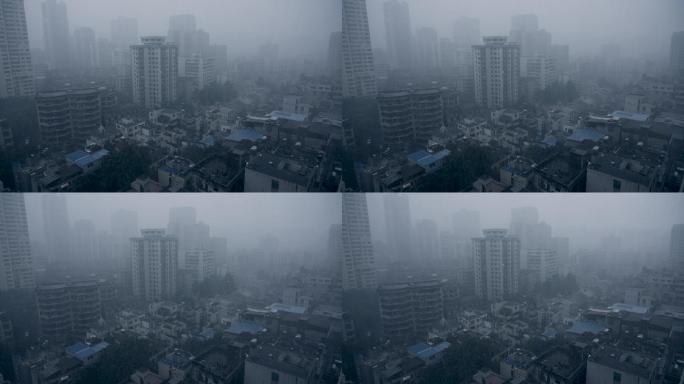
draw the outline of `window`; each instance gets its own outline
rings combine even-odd
[[[615,192],[619,192],[621,188],[621,181],[616,179],[614,179],[613,182],[613,191]]]
[[[617,372],[614,372],[613,375],[613,382],[614,384],[621,383],[621,373]]]
[[[272,372],[271,375],[271,382],[274,383],[278,383],[279,381],[279,374],[276,372]]]
[[[279,181],[274,179],[272,179],[271,186],[271,192],[278,192],[279,188]]]

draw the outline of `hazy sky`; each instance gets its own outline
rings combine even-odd
[[[287,250],[318,249],[323,250],[327,247],[328,232],[331,224],[341,222],[341,214],[338,202],[339,197],[331,194],[286,195],[282,194],[120,194],[91,194],[67,194],[67,203],[71,221],[86,219],[93,221],[98,230],[109,230],[111,214],[120,209],[138,212],[139,228],[167,228],[169,207],[191,206],[196,208],[197,220],[209,225],[213,236],[227,236],[230,249],[251,248],[256,247],[261,236],[272,234],[279,238],[279,243]],[[43,234],[40,194],[26,194],[26,202],[32,239],[42,240]]]
[[[571,236],[573,248],[594,245],[601,237],[612,234],[619,235],[643,230],[646,237],[652,235],[665,237],[656,239],[650,238],[644,240],[669,241],[669,233],[673,224],[684,223],[684,194],[591,194],[587,193],[575,194],[495,194],[409,194],[412,220],[429,219],[434,220],[441,230],[452,230],[452,215],[462,209],[480,211],[482,228],[509,228],[511,208],[530,206],[537,207],[540,221],[544,221],[552,226],[554,236]],[[369,212],[374,234],[381,241],[385,240],[382,194],[368,194]],[[669,243],[664,243],[664,247],[669,247]]]
[[[210,33],[212,42],[229,45],[229,53],[245,54],[253,54],[261,43],[271,42],[281,44],[281,56],[316,55],[318,59],[324,59],[327,55],[330,32],[341,30],[341,3],[337,0],[64,0],[67,6],[71,31],[79,27],[92,27],[99,37],[110,38],[110,21],[119,16],[133,17],[138,19],[140,35],[167,35],[169,15],[190,13],[196,16],[198,27]],[[41,0],[25,0],[30,38],[32,46],[43,47],[43,42]]]
[[[209,224],[213,235],[227,237],[231,249],[256,247],[261,236],[271,234],[278,237],[283,248],[290,250],[325,250],[330,224],[341,222],[341,205],[339,195],[330,194],[68,194],[67,199],[71,220],[88,219],[93,221],[99,230],[109,230],[110,215],[120,208],[138,212],[140,228],[166,228],[169,208],[177,206],[195,206],[198,220]],[[669,232],[673,224],[684,222],[684,194],[411,194],[410,199],[412,222],[422,219],[433,219],[441,230],[452,230],[452,214],[462,209],[481,211],[481,228],[509,228],[511,208],[529,206],[538,207],[540,220],[552,225],[554,236],[571,236],[573,248],[595,245],[604,236],[631,233],[643,233],[643,244],[657,243],[663,250],[669,246]],[[374,241],[385,241],[382,194],[367,194]],[[40,240],[43,235],[40,194],[26,194],[32,238]]]
[[[602,43],[614,42],[620,44],[625,55],[634,56],[641,53],[665,55],[669,52],[670,36],[675,30],[684,30],[684,1],[680,0],[407,0],[410,6],[412,30],[427,26],[435,27],[442,37],[451,37],[453,20],[463,16],[480,18],[482,35],[508,34],[510,30],[510,19],[513,14],[537,13],[540,27],[552,33],[553,43],[570,44],[572,54],[595,54]],[[382,12],[382,5],[386,0],[367,0],[369,11],[369,21],[374,45],[385,46],[384,18]]]

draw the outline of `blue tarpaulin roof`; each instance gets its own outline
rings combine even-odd
[[[227,332],[238,335],[245,333],[256,334],[265,330],[265,327],[255,322],[246,320],[239,320],[231,323],[231,324]]]
[[[436,354],[440,353],[446,349],[450,346],[450,342],[443,342],[439,344],[433,346],[428,344],[424,342],[420,342],[407,348],[408,353],[422,359],[428,359]]]
[[[579,128],[574,131],[567,139],[572,141],[581,142],[587,140],[596,142],[605,136],[601,133],[592,129],[586,128]]]
[[[227,138],[227,140],[236,142],[245,141],[250,141],[255,142],[263,139],[264,135],[252,129],[233,129],[230,134]]]
[[[110,345],[106,342],[101,342],[90,346],[82,342],[79,342],[66,348],[66,352],[70,355],[80,360],[86,360],[90,357],[103,350]]]
[[[603,331],[605,327],[597,322],[584,320],[575,322],[571,328],[566,331],[574,334],[581,335],[587,333],[597,334]]]

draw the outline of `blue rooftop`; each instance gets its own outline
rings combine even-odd
[[[230,333],[238,335],[245,333],[248,333],[253,335],[264,331],[265,327],[255,322],[246,320],[238,320],[231,323],[230,328],[226,331]]]
[[[592,141],[597,142],[605,135],[595,130],[587,128],[579,128],[574,131],[567,139],[572,141],[581,142],[588,140]]]
[[[544,138],[541,143],[550,146],[554,146],[558,143],[558,139],[554,136],[548,136]]]
[[[449,348],[450,343],[445,341],[439,344],[433,346],[428,344],[424,342],[420,342],[411,346],[407,348],[408,353],[417,357],[425,360],[430,358],[435,355]]]
[[[606,328],[597,322],[584,320],[575,322],[571,328],[565,332],[581,335],[585,333],[598,334]]]
[[[610,116],[614,118],[621,119],[631,120],[640,122],[644,122],[647,121],[650,116],[650,115],[646,113],[642,113],[622,111],[614,111]]]
[[[92,163],[97,161],[109,155],[109,151],[105,149],[101,149],[93,153],[89,153],[83,150],[78,150],[68,154],[65,156],[68,162],[75,164],[81,168],[85,168]]]
[[[272,120],[282,119],[292,121],[300,122],[304,122],[306,119],[306,115],[286,112],[282,111],[275,111],[271,112],[270,116]]]
[[[303,314],[307,311],[305,307],[291,305],[280,303],[274,303],[269,306],[269,309],[273,312],[277,312],[279,311],[292,313],[297,314]]]
[[[87,359],[108,347],[110,345],[106,342],[101,342],[97,344],[93,345],[89,345],[82,342],[79,342],[66,348],[66,353],[78,359],[83,361]]]
[[[255,142],[264,139],[264,135],[263,135],[255,130],[251,129],[233,129],[228,137],[227,135],[227,140],[236,142],[247,141]]]
[[[450,152],[447,148],[436,153],[430,153],[425,150],[419,150],[410,154],[407,156],[408,160],[415,163],[424,168],[429,168],[433,164],[438,161],[450,155]]]
[[[215,145],[215,140],[213,136],[211,135],[206,135],[200,140],[200,144],[210,147],[214,145]]]

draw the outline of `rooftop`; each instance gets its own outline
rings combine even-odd
[[[571,328],[570,328],[565,332],[572,333],[578,335],[582,335],[586,333],[590,333],[595,335],[601,333],[605,328],[604,326],[596,322],[592,321],[585,320],[581,320],[574,323]]]
[[[424,360],[430,359],[433,356],[444,351],[445,350],[450,347],[450,343],[445,341],[440,343],[436,345],[431,345],[424,342],[420,342],[411,346],[407,348],[408,353]]]
[[[101,351],[107,348],[110,345],[106,342],[101,342],[93,345],[89,345],[83,342],[79,342],[66,348],[66,353],[82,361],[86,360]]]
[[[623,157],[623,156],[611,154],[601,154],[603,155],[593,157],[589,167],[591,169],[643,185],[649,186],[655,175],[657,167],[651,161],[647,159]]]
[[[595,351],[589,356],[589,361],[644,378],[650,378],[652,373],[655,368],[656,362],[653,358],[637,352],[624,350],[611,347],[606,347]]]
[[[308,187],[312,173],[312,169],[302,162],[296,159],[288,158],[273,154],[265,153],[254,159],[247,164],[247,168],[277,178],[291,182],[303,186]]]

